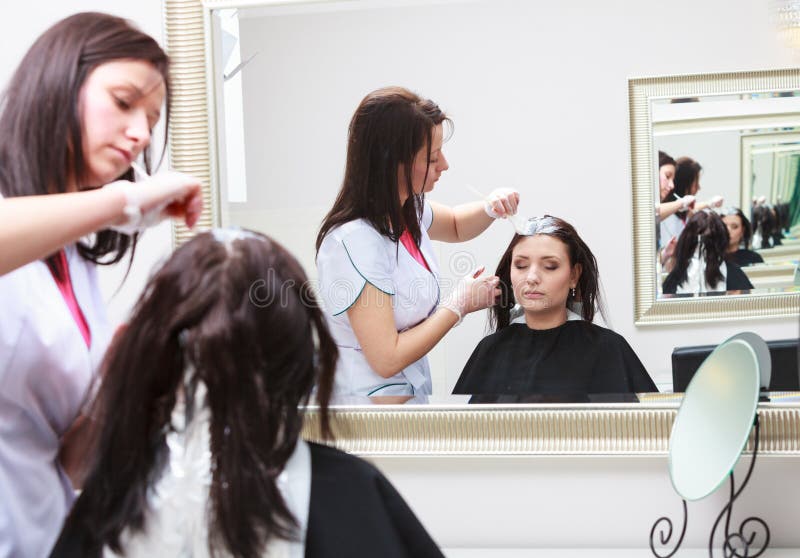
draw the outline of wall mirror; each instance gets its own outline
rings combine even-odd
[[[800,192],[796,189],[800,124],[800,73],[796,70],[765,71],[633,79],[629,81],[629,92],[633,189],[637,324],[659,324],[743,317],[796,315],[800,298],[797,268],[800,255]],[[692,213],[659,219],[654,209],[659,203],[672,202],[679,195],[671,190],[662,200],[659,188],[659,152],[667,153],[681,164],[680,157],[689,157],[702,167],[698,182],[700,190],[682,188],[682,194],[695,192],[698,205],[720,195],[725,200],[717,211],[722,214],[739,207],[757,231],[751,247],[764,262],[742,267],[753,289],[727,290],[721,287],[713,292],[664,294],[662,289],[668,270],[663,263],[663,251],[672,237],[680,238],[673,228],[665,227],[668,219],[679,223],[679,231]],[[765,214],[777,224],[765,223]],[[770,233],[760,232],[768,226]]]
[[[170,122],[172,165],[205,181],[207,210],[200,222],[201,227],[234,224],[260,229],[290,247],[313,278],[313,240],[320,220],[335,196],[343,169],[345,133],[351,113],[365,92],[390,83],[406,84],[440,102],[456,119],[456,134],[447,147],[451,159],[482,161],[487,170],[476,176],[448,170],[451,186],[441,188],[445,204],[472,200],[471,194],[457,185],[460,180],[481,189],[490,184],[521,185],[498,173],[517,174],[520,165],[500,164],[479,150],[492,143],[511,161],[526,161],[533,150],[553,149],[548,136],[532,137],[527,128],[542,121],[542,106],[529,103],[531,72],[497,73],[498,47],[509,61],[517,60],[522,41],[534,40],[513,10],[535,11],[534,3],[518,1],[447,0],[434,2],[411,0],[371,1],[165,0],[166,43],[173,62],[175,100]],[[606,402],[575,405],[465,405],[464,397],[415,406],[346,406],[339,411],[348,432],[338,438],[344,447],[362,453],[666,453],[670,426],[678,403],[653,394],[636,404]],[[483,324],[465,323],[451,334],[460,356],[445,353],[431,359],[431,365],[447,369],[433,393],[447,393],[483,332]],[[521,31],[491,48],[475,38],[475,29],[461,25],[465,13],[473,23],[501,22]],[[452,278],[480,259],[472,252],[443,248],[438,262]],[[487,248],[495,259],[511,237],[511,228],[497,223],[488,232]],[[570,70],[573,82],[559,92],[577,107],[581,107],[583,77]],[[483,135],[464,148],[465,128],[482,125]],[[407,41],[408,34],[424,25],[433,30],[425,41]],[[625,77],[619,77],[617,89],[606,94],[624,105]],[[507,127],[519,127],[528,142],[506,141]],[[357,77],[345,84],[338,78],[343,64]],[[366,14],[383,17],[384,27],[362,21]],[[403,37],[403,48],[387,54],[386,46]],[[541,211],[529,195],[521,210]],[[176,227],[176,243],[190,236],[192,232]],[[627,325],[632,327],[629,305],[621,304]],[[560,130],[569,115],[553,118]],[[473,93],[467,103],[458,94],[464,90]],[[794,411],[778,420],[798,420]],[[347,22],[350,35],[334,22]],[[313,416],[309,436],[315,437]],[[562,66],[554,60],[551,72]],[[625,223],[624,238],[630,237]]]

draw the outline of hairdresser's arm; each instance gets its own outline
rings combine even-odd
[[[442,306],[420,324],[399,333],[395,326],[391,296],[367,283],[356,301],[347,311],[348,318],[368,363],[376,373],[385,378],[393,376],[428,353],[458,321],[455,312]],[[460,292],[454,304],[462,316],[474,311],[489,307],[500,293],[495,276],[481,276],[462,279],[456,291]]]
[[[490,226],[494,220],[484,210],[484,202],[473,202],[456,206],[452,208],[435,202],[429,201],[433,214],[433,220],[428,232],[430,239],[447,242],[463,242],[476,237]]]
[[[665,202],[658,205],[658,220],[661,221],[675,213],[682,210],[695,210],[696,199],[694,195],[687,194],[681,198],[669,202]]]
[[[125,213],[125,207],[137,206],[142,214],[156,222],[160,216],[182,217],[188,226],[193,226],[202,210],[202,200],[199,181],[188,175],[167,171],[137,183],[118,181],[99,189],[62,194],[17,197],[0,199],[0,276],[21,266],[45,257],[88,234],[105,228],[127,226],[133,218]]]
[[[433,220],[428,232],[431,239],[448,242],[463,242],[476,237],[485,230],[496,219],[516,214],[519,201],[519,193],[512,189],[502,188],[492,192],[486,200],[459,205],[453,208],[434,202],[429,202],[433,213]],[[487,214],[490,209],[494,216]]]
[[[62,247],[106,226],[122,217],[126,199],[121,191],[100,189],[75,193],[20,197],[0,199],[0,275],[26,264],[48,256]]]
[[[416,326],[401,333],[395,328],[391,296],[367,283],[356,301],[347,311],[348,318],[369,365],[376,373],[385,378],[391,377],[421,358],[431,350],[457,322],[458,318],[453,312],[445,308],[439,308],[428,318]]]
[[[660,203],[658,207],[658,214],[659,222],[679,211],[683,208],[683,204],[681,200],[674,200],[676,201],[664,202]]]

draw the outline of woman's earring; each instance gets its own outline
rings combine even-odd
[[[575,295],[576,291],[574,287],[572,287],[570,293],[572,298],[575,298]]]

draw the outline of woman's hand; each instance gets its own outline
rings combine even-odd
[[[504,218],[517,213],[520,195],[516,190],[508,188],[500,188],[491,192],[485,200],[484,209],[489,216],[495,219],[500,218]]]
[[[200,181],[189,174],[172,171],[159,173],[140,182],[117,181],[105,186],[105,188],[121,191],[126,198],[125,215],[117,222],[112,224],[111,229],[127,234],[131,234],[157,224],[167,217],[182,218],[188,227],[193,227],[201,212],[203,206]]]
[[[500,279],[496,276],[482,276],[485,268],[481,267],[461,279],[452,293],[440,305],[456,313],[460,321],[466,314],[487,308],[493,305],[497,297],[501,294],[498,284]]]
[[[681,203],[681,208],[684,210],[693,209],[697,198],[693,195],[688,194],[678,199]]]

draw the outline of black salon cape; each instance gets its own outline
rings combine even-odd
[[[754,288],[747,276],[737,264],[730,260],[726,260],[727,275],[725,291],[751,290]],[[662,292],[665,294],[676,294],[678,286],[677,272],[673,270],[667,276],[662,286]],[[716,292],[723,292],[721,291],[713,291]]]
[[[403,499],[385,477],[373,466],[367,462],[327,446],[309,443],[311,458],[311,491],[305,553],[306,558],[330,557],[335,558],[359,557],[404,558],[444,558],[435,543]],[[63,531],[50,557],[82,557],[81,544],[84,533]]]
[[[764,261],[761,255],[754,251],[740,248],[734,253],[726,255],[726,260],[732,261],[740,267],[744,267],[755,264],[764,262]]]
[[[453,390],[456,394],[571,394],[656,392],[657,388],[637,356],[622,336],[610,330],[582,320],[573,320],[553,329],[534,330],[523,324],[512,324],[483,339],[477,346],[464,368]]]

